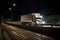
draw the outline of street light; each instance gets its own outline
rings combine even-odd
[[[14,6],[16,6],[15,2],[13,5]]]
[[[11,8],[8,9],[11,10]]]
[[[9,8],[9,9],[11,12],[11,20],[13,17],[12,8]],[[8,18],[8,20],[9,20],[9,19]]]

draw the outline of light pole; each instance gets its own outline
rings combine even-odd
[[[13,17],[12,8],[9,8],[9,11],[11,11],[11,21]]]
[[[11,11],[11,20],[13,20],[13,17],[14,7],[16,7],[16,4],[14,2],[12,5],[12,9],[10,6],[9,11]]]
[[[16,20],[15,17],[16,19],[15,15],[15,11],[16,3],[13,3],[13,18],[14,22]]]

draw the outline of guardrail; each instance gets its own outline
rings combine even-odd
[[[60,24],[40,24],[36,26],[47,27],[56,28],[60,28]]]

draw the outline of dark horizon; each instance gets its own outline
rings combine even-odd
[[[14,8],[12,6],[13,3],[16,3],[16,8],[15,6],[14,11],[15,9],[14,14],[18,15],[22,15],[30,13],[34,13],[37,12],[47,16],[49,15],[60,14],[59,9],[59,2],[57,1],[47,1],[35,0],[37,1],[29,0],[12,0],[14,1],[10,0],[2,0],[0,3],[1,4],[0,8],[0,12],[1,16],[7,11],[8,13],[8,8],[10,7]],[[57,2],[58,2],[58,3],[57,4]]]

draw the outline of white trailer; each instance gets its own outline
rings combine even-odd
[[[44,22],[43,21],[43,17],[39,14],[41,13],[30,13],[32,14],[22,15],[21,18],[21,22],[25,24],[25,25],[32,24],[43,24]]]

